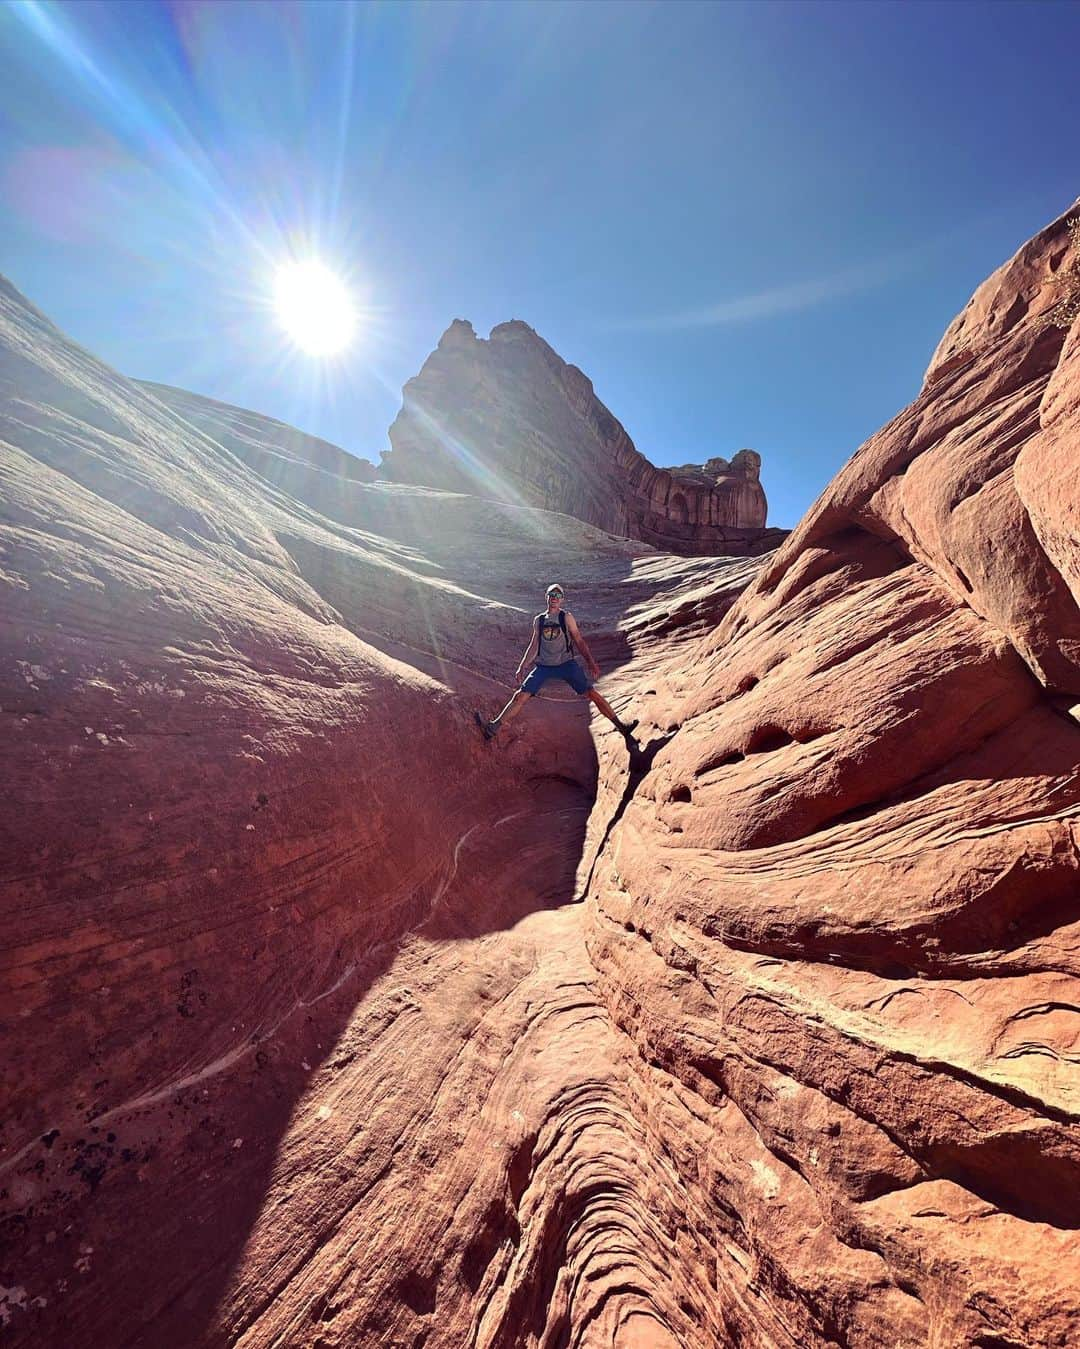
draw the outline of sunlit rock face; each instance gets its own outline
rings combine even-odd
[[[306,434],[286,423],[178,388],[144,381],[139,386],[199,431],[205,432],[270,483],[280,483],[293,492],[302,487],[305,502],[333,517],[340,503],[350,501],[349,484],[374,481],[377,473],[373,464],[317,437]]]
[[[659,689],[644,735],[656,753],[597,862],[588,941],[606,1008],[638,1047],[643,1096],[658,1104],[647,1127],[687,1190],[686,1235],[715,1249],[717,1297],[732,1343],[992,1346],[1080,1344],[1080,612],[1080,230],[1073,215],[1047,228],[983,285],[937,349],[921,396],[859,451],[718,627]],[[620,801],[622,776],[601,763],[603,800]]]
[[[751,450],[678,469],[657,469],[637,451],[624,428],[596,396],[590,381],[577,367],[568,364],[524,322],[514,321],[494,327],[488,340],[478,338],[469,322],[455,319],[418,375],[405,385],[402,409],[389,431],[392,449],[384,454],[380,475],[390,480],[430,485],[569,513],[604,529],[682,555],[755,555],[777,546],[786,532],[766,529],[766,498],[760,482],[760,456]]]
[[[227,449],[237,410],[160,399],[95,362],[8,288],[0,291],[0,692],[7,725],[0,862],[0,1316],[6,1343],[29,1347],[483,1346],[487,1349],[898,1346],[1064,1349],[1080,1342],[1078,982],[1080,334],[1069,310],[1080,290],[1080,247],[1059,220],[986,284],[946,335],[919,399],[857,453],[782,550],[762,560],[671,556],[567,516],[417,485],[358,481],[280,451],[281,426],[245,412],[244,445]],[[501,706],[547,582],[558,579],[604,670],[602,692],[641,723],[635,751],[579,701],[544,696],[490,747],[472,720]]]

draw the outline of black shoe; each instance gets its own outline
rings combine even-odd
[[[474,715],[477,722],[486,740],[490,741],[497,735],[499,728],[498,723],[485,720],[480,712],[476,711]]]

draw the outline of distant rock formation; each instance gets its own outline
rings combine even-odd
[[[760,455],[743,449],[729,462],[721,458],[673,469],[657,468],[638,452],[622,425],[596,396],[591,382],[578,368],[565,362],[529,325],[517,320],[496,326],[487,341],[477,337],[469,321],[453,321],[418,375],[405,385],[402,409],[389,430],[392,449],[384,454],[379,476],[389,480],[441,487],[569,513],[613,533],[684,555],[754,555],[777,547],[787,531],[765,528],[767,503],[759,478]]]

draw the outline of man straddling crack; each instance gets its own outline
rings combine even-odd
[[[564,595],[561,585],[552,584],[546,590],[547,610],[534,618],[531,640],[515,674],[518,678],[527,664],[535,660],[533,667],[511,699],[493,720],[486,722],[478,711],[475,716],[486,739],[491,740],[497,735],[501,725],[513,719],[527,700],[537,694],[548,679],[555,678],[565,680],[579,696],[584,695],[602,712],[629,741],[638,720],[622,722],[606,700],[592,685],[601,672],[579,630],[572,614],[562,608]],[[574,656],[575,645],[579,648],[589,672],[588,676]]]

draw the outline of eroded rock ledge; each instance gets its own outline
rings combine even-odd
[[[757,555],[777,546],[787,531],[766,528],[766,498],[760,482],[760,455],[743,449],[729,461],[717,457],[704,464],[659,470],[637,451],[624,428],[596,396],[591,382],[577,367],[567,364],[529,325],[517,320],[495,326],[488,340],[478,338],[469,322],[455,319],[418,375],[405,385],[402,409],[389,430],[392,449],[384,454],[379,474],[388,480],[429,485],[568,513],[608,531],[684,555]]]

